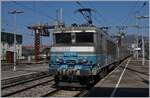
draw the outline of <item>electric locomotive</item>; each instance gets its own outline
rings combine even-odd
[[[54,29],[53,34],[54,43],[52,47],[51,48],[50,53],[51,57],[50,58],[49,71],[54,75],[55,83],[59,86],[87,86],[91,84],[97,79],[104,76],[107,72],[109,70],[115,66],[111,63],[113,63],[117,62],[118,58],[117,57],[117,45],[113,39],[104,31],[102,29],[92,25],[92,20],[91,22],[90,18],[87,24],[81,25],[73,24],[72,26],[66,27],[65,26],[65,25],[58,26]],[[92,11],[89,9],[80,9],[80,11]]]

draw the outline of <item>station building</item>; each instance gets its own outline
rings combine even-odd
[[[1,60],[3,61],[7,61],[11,63],[13,62],[13,57],[14,57],[13,53],[14,55],[14,34],[9,32],[1,32]],[[21,59],[22,55],[22,35],[16,34],[16,59]]]

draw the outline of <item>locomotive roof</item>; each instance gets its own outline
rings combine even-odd
[[[75,33],[86,32],[96,32],[96,27],[92,26],[93,27],[89,26],[87,27],[67,27],[55,28],[54,33],[70,33],[77,32]]]

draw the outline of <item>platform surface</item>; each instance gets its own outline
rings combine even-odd
[[[89,92],[86,96],[93,97],[148,97],[149,95],[149,62],[150,61],[146,60],[144,65],[142,65],[142,60],[141,58],[138,60],[131,58],[129,58],[121,63],[115,70],[110,73],[103,79],[94,86]]]

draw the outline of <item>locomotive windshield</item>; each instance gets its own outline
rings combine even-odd
[[[69,44],[70,42],[71,44],[71,33],[57,33],[59,34],[55,34],[55,39],[57,44],[58,44],[65,43],[63,44],[67,43]]]
[[[76,43],[93,43],[93,33],[76,33]]]
[[[84,43],[82,44],[87,43],[93,43],[94,41],[94,37],[92,32],[84,33],[86,32],[83,32],[79,33],[73,33],[75,34],[69,33],[56,33],[55,36],[55,40],[56,44],[73,44]]]

